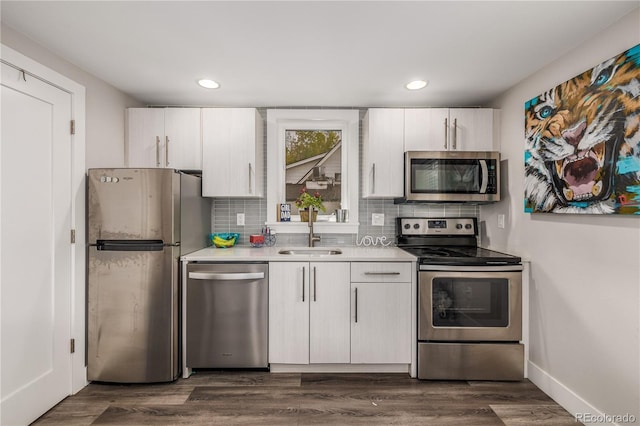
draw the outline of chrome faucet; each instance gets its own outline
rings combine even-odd
[[[314,235],[313,224],[313,220],[314,212],[313,208],[309,208],[309,221],[308,219],[309,232],[308,247],[314,247],[314,243],[321,240],[321,236]]]

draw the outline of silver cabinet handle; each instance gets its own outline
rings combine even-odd
[[[372,166],[372,185],[371,194],[375,194],[375,188],[376,176],[375,163],[373,163]]]
[[[159,155],[160,149],[160,140],[159,136],[156,136],[156,166],[159,167],[160,167],[160,153]]]
[[[306,301],[305,300],[305,281],[306,269],[303,265],[302,270],[302,302]]]
[[[364,272],[364,275],[374,275],[378,276],[383,275],[400,275],[400,272],[394,271],[390,271],[392,272]]]
[[[355,291],[355,323],[359,322],[358,321],[358,289],[356,286]]]
[[[453,149],[456,150],[457,148],[457,118],[455,118],[453,124]]]
[[[444,137],[444,147],[445,151],[447,149],[448,141],[448,120],[449,119],[445,118],[444,123],[444,128],[445,132]]]
[[[248,173],[249,181],[248,180],[249,186],[248,185],[249,190],[249,194],[251,194],[253,193],[252,186],[252,165],[253,164],[249,163],[249,169]]]
[[[314,287],[314,294],[313,299],[314,297],[314,303],[316,300],[316,290],[317,290],[316,286],[317,278],[316,273],[316,269],[315,265],[313,269]]]
[[[168,168],[169,165],[169,143],[170,141],[168,136],[165,136],[166,143],[165,144],[165,163]]]
[[[250,273],[224,273],[202,272],[189,272],[189,279],[206,280],[222,280],[226,281],[247,280],[263,279],[265,276],[264,272]]]

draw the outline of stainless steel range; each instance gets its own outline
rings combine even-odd
[[[478,227],[477,218],[427,218],[401,217],[396,222],[397,245],[418,257],[418,379],[483,380],[521,380],[524,376],[524,346],[518,342],[522,339],[522,265],[519,257],[482,248],[477,246]]]

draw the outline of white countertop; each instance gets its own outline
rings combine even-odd
[[[416,261],[416,257],[397,247],[368,247],[346,246],[316,247],[313,249],[318,250],[340,249],[343,253],[336,255],[300,254],[292,255],[278,254],[282,250],[305,250],[310,248],[302,246],[295,247],[291,246],[280,246],[256,248],[243,246],[228,248],[222,248],[208,247],[182,256],[181,261],[211,261],[215,262],[222,261],[238,262],[249,261],[312,261],[316,262],[339,261]]]

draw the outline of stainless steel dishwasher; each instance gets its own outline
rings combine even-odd
[[[268,368],[268,263],[188,263],[187,268],[186,303],[186,367],[191,368]]]

